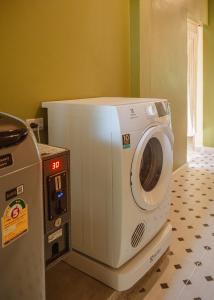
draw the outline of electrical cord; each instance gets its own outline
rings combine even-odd
[[[41,143],[40,134],[39,126],[38,125],[37,130],[38,142]]]
[[[40,135],[39,125],[36,123],[33,122],[31,123],[30,124],[31,129],[36,130],[37,134],[37,140],[39,144],[41,142]]]

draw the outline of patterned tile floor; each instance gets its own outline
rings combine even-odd
[[[158,276],[153,271],[145,280],[142,291],[142,298],[131,298],[134,299],[139,299],[154,300],[152,299],[177,300],[179,299],[188,300],[192,299],[197,300],[201,299],[206,300],[210,300],[214,299],[214,152],[207,152],[200,153],[194,153],[191,160],[188,165],[176,172],[173,177],[172,188],[172,196],[171,211],[169,219],[173,227],[173,240],[167,257],[160,262],[156,269]],[[152,287],[150,281],[153,282]]]
[[[53,294],[51,291],[51,281],[49,280],[47,299],[77,299],[74,295],[78,295],[78,299],[121,300],[181,300],[201,300],[210,300],[214,299],[214,151],[212,152],[194,153],[190,162],[186,166],[179,170],[173,175],[172,190],[172,198],[171,209],[169,220],[173,227],[173,237],[171,246],[169,251],[158,263],[151,271],[130,290],[122,293],[116,292],[84,274],[65,265],[66,264],[57,266],[56,273],[52,272],[51,276],[55,283],[55,289]],[[58,276],[63,277],[63,272],[67,272],[65,279],[68,285],[62,288],[67,291],[67,296],[60,295],[61,298],[57,296],[57,280]],[[77,286],[82,289],[75,289],[75,284],[72,286],[72,278],[76,278]]]

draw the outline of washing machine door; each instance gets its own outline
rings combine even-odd
[[[143,135],[136,149],[133,159],[131,173],[131,187],[133,196],[139,207],[146,210],[152,210],[159,206],[159,205],[164,199],[169,189],[173,164],[173,152],[172,148],[173,142],[173,135],[171,130],[168,126],[162,125],[158,125],[148,129]]]

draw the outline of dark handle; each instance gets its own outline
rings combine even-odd
[[[26,137],[28,133],[28,130],[23,128],[24,129],[18,129],[1,132],[0,133],[0,148],[8,147],[14,145],[21,143]]]

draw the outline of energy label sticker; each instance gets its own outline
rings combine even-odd
[[[6,247],[7,246],[16,239],[22,236],[22,235],[28,231],[28,207],[24,200],[20,199],[16,199],[7,206],[1,219],[2,233],[2,247]]]
[[[127,149],[131,147],[130,140],[130,134],[125,134],[123,135],[122,135],[123,149]]]

